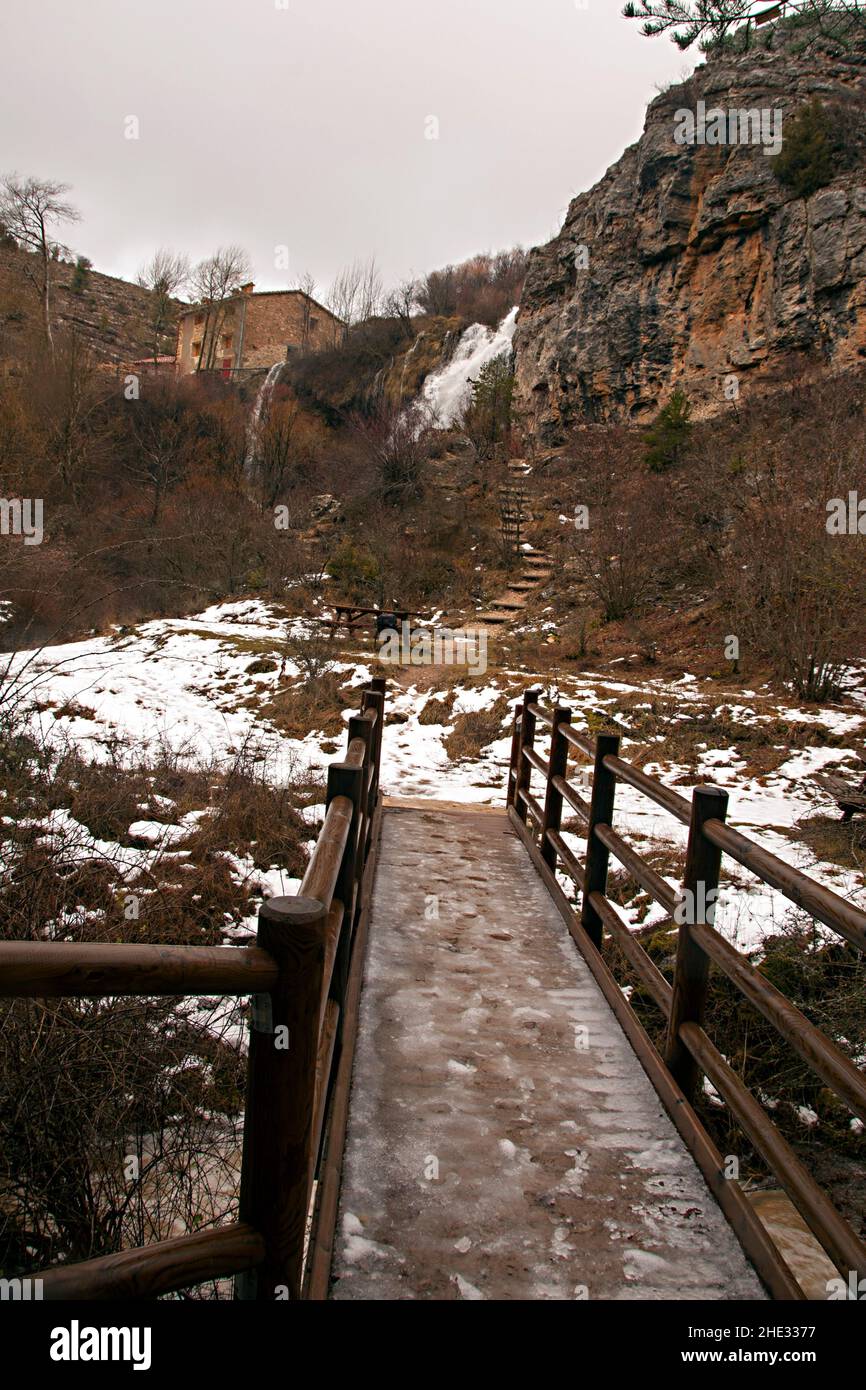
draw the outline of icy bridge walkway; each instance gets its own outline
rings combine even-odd
[[[573,945],[551,898],[503,812],[416,805],[387,808],[373,898],[333,1270],[332,1297],[343,1299],[763,1298],[763,1289],[577,949]]]

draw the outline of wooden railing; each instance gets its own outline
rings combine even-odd
[[[701,1074],[706,1076],[798,1210],[843,1278],[866,1278],[866,1246],[824,1193],[761,1106],[719,1052],[703,1027],[710,963],[718,967],[853,1114],[866,1122],[866,1077],[841,1050],[713,928],[713,907],[725,853],[863,953],[866,948],[866,913],[782,861],[726,823],[728,793],[714,786],[697,787],[689,801],[619,757],[619,737],[608,733],[592,739],[572,729],[570,709],[542,710],[539,690],[530,690],[515,707],[507,797],[510,817],[541,872],[571,932],[711,1188],[773,1295],[785,1298],[804,1297],[737,1184],[726,1177],[723,1160],[691,1106]],[[615,793],[620,781],[636,789],[689,828],[683,886],[677,893],[613,827]],[[665,979],[607,895],[608,866],[612,854],[647,894],[680,922],[673,986]],[[667,1021],[664,1050],[656,1050],[602,957],[604,933],[609,934]],[[582,863],[560,834],[564,803],[584,822],[586,856]],[[567,777],[569,754],[583,754],[593,765],[589,800]],[[580,889],[579,916],[560,886],[555,871],[564,872]],[[550,732],[549,756],[542,758],[535,746],[539,725]],[[545,778],[544,804],[531,793],[533,770]]]
[[[238,1222],[214,1229],[39,1272],[45,1299],[149,1298],[235,1274],[235,1297],[262,1300],[316,1296],[323,1266],[320,1215],[324,1211],[333,1225],[359,987],[362,936],[371,888],[380,811],[378,792],[385,682],[375,679],[363,693],[361,712],[349,720],[347,757],[328,768],[325,818],[297,897],[272,897],[260,906],[256,945],[233,947],[27,942],[0,942],[0,995],[36,997],[165,996],[195,994],[253,995]],[[318,1171],[319,1181],[305,1261],[312,1188]]]

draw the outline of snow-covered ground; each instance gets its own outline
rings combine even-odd
[[[281,655],[284,638],[302,634],[303,622],[288,620],[262,601],[244,600],[217,605],[189,618],[152,621],[129,633],[90,639],[16,656],[14,670],[39,708],[35,720],[47,742],[73,740],[88,757],[107,758],[114,743],[129,739],[186,753],[192,758],[230,760],[251,737],[266,752],[271,775],[278,780],[300,765],[320,772],[339,751],[332,736],[312,729],[304,738],[287,737],[259,709],[300,672]],[[383,748],[382,787],[389,794],[502,805],[511,738],[506,717],[501,734],[476,760],[453,762],[443,744],[457,715],[491,707],[503,694],[515,699],[530,679],[522,672],[489,672],[481,684],[459,683],[448,724],[420,723],[425,703],[455,687],[444,679],[433,690],[410,684],[389,696],[388,709],[401,721],[388,724]],[[828,802],[809,777],[854,752],[852,747],[817,747],[791,752],[774,771],[760,778],[747,775],[734,750],[707,747],[699,753],[698,778],[730,788],[729,820],[773,852],[857,903],[866,905],[862,875],[816,860],[806,845],[783,833],[803,816]],[[673,696],[684,716],[711,699],[694,677],[669,685],[659,681],[637,683],[592,673],[562,680],[544,699],[568,703],[576,711],[609,708],[628,728],[630,712],[617,713],[621,698]],[[716,922],[742,949],[755,945],[769,928],[780,925],[788,908],[785,899],[726,860],[726,888]],[[684,847],[687,830],[641,794],[622,784],[617,793],[617,825],[641,850],[663,843]],[[842,737],[864,735],[866,716],[858,706],[817,711],[779,708],[774,713],[790,722],[812,720]],[[739,704],[725,704],[725,713],[743,722],[764,719],[756,692],[742,691]],[[661,742],[659,761],[645,768],[689,796],[684,769],[664,760]],[[157,823],[136,827],[141,839],[164,851],[177,836],[174,827]],[[360,688],[370,679],[370,667],[361,659],[337,664],[347,684]],[[130,869],[153,850],[125,850]],[[274,669],[256,672],[247,668],[270,654]],[[290,885],[278,874],[269,891],[290,891]],[[661,909],[652,909],[645,923],[662,916]],[[59,820],[54,832],[70,833]]]

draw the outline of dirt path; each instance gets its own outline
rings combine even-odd
[[[567,933],[545,888],[502,812],[415,806],[386,810],[371,923],[335,1256],[333,1297],[344,1299],[762,1298],[761,1287]]]

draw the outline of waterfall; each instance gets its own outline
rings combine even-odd
[[[270,367],[257,395],[250,418],[247,430],[247,438],[244,465],[245,472],[249,477],[256,463],[262,418],[265,411],[269,406],[271,397],[283,370],[287,365],[284,357]]]
[[[471,396],[471,383],[477,379],[482,368],[491,361],[511,353],[518,306],[514,306],[495,330],[479,323],[472,324],[463,332],[450,360],[438,371],[429,375],[423,385],[420,403],[435,428],[448,428],[458,421]]]

